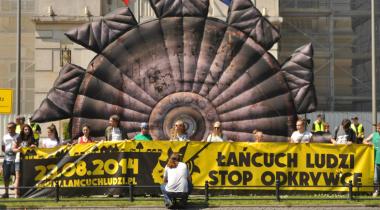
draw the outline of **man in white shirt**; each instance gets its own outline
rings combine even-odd
[[[163,179],[164,177],[164,184],[161,185],[161,190],[163,194],[165,202],[166,208],[170,208],[174,207],[173,199],[180,198],[180,207],[186,204],[188,196],[191,192],[192,188],[191,182],[191,178],[186,164],[182,162],[179,162],[180,156],[179,158],[179,153],[173,153],[170,158],[165,168],[164,174]]]
[[[7,129],[8,133],[3,137],[2,142],[3,143],[2,150],[4,153],[4,161],[2,166],[3,170],[3,178],[4,182],[5,192],[1,197],[2,198],[9,198],[9,188],[10,178],[13,173],[14,176],[15,172],[15,159],[16,155],[13,151],[13,144],[15,144],[18,136],[19,135],[15,132],[16,128],[16,124],[13,122],[11,122],[7,124]]]
[[[296,124],[296,128],[297,130],[293,132],[292,137],[291,135],[290,142],[293,143],[310,143],[312,140],[312,133],[308,131],[306,131],[305,125],[305,121],[303,120],[297,120]]]

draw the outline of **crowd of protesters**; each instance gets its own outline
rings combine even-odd
[[[347,119],[343,119],[340,125],[335,128],[331,133],[329,123],[324,121],[322,115],[317,115],[316,119],[311,125],[311,131],[308,131],[308,120],[304,119],[300,119],[296,121],[296,129],[288,139],[289,143],[311,143],[315,142],[320,143],[345,144],[347,145],[354,144],[365,144],[374,145],[375,155],[375,168],[374,183],[378,186],[380,182],[380,122],[376,126],[376,131],[365,138],[363,125],[359,121],[358,117],[353,117],[351,120]],[[15,174],[15,180],[14,185],[16,190],[15,197],[20,197],[19,186],[21,173],[20,166],[20,150],[24,147],[29,147],[52,148],[62,144],[59,137],[56,126],[53,124],[47,127],[47,138],[40,139],[41,131],[41,127],[36,123],[25,124],[25,117],[20,116],[16,118],[16,123],[10,121],[7,125],[8,133],[3,137],[2,141],[4,156],[2,168],[4,180],[5,192],[0,198],[9,198],[9,185],[11,176]],[[113,141],[129,139],[126,131],[120,124],[120,118],[116,115],[112,115],[109,119],[109,126],[105,129],[104,138],[107,141]],[[185,123],[181,120],[176,120],[170,132],[170,141],[189,141],[190,137],[186,132],[186,128]],[[201,141],[210,142],[231,142],[223,132],[222,125],[219,121],[213,123],[213,126],[207,138]],[[82,125],[82,135],[71,143],[78,144],[82,144],[94,142],[94,138],[91,135],[91,128],[87,125]],[[131,140],[142,141],[152,141],[153,139],[149,131],[149,127],[148,123],[144,122],[140,124],[141,132],[134,136]],[[265,134],[259,130],[254,130],[252,134],[255,142],[263,142]],[[178,157],[176,156],[169,165],[165,172],[167,177],[173,170],[173,166],[178,166]],[[167,187],[162,190],[167,194],[171,189]],[[377,196],[379,191],[378,187],[372,195]]]

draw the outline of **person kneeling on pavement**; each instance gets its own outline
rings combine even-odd
[[[176,206],[176,200],[179,199],[179,206],[182,207],[187,203],[188,196],[191,192],[192,188],[191,177],[188,169],[186,164],[180,161],[180,157],[179,153],[173,153],[170,157],[164,171],[164,182],[161,186],[161,190],[163,194],[166,208],[172,208]]]

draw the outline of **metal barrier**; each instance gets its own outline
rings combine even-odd
[[[366,200],[380,200],[380,197],[370,197],[364,198],[354,197],[354,193],[353,188],[355,187],[351,180],[347,185],[341,187],[347,187],[347,198],[328,198],[330,199],[322,198],[290,198],[282,198],[281,196],[286,194],[281,194],[281,188],[284,187],[332,187],[330,186],[320,186],[322,185],[314,186],[298,186],[280,185],[280,181],[276,180],[275,186],[244,186],[247,188],[254,188],[256,192],[260,188],[266,188],[271,187],[275,194],[273,198],[254,198],[251,196],[244,196],[240,198],[232,198],[235,200],[273,200],[279,202],[286,200],[346,200],[350,201],[357,200],[355,201]],[[123,186],[92,186],[76,187],[79,188],[128,188],[128,192],[129,194],[128,199],[131,203],[135,201],[137,195],[134,194],[134,188],[159,188],[159,185],[125,185]],[[227,188],[231,189],[242,186],[210,186],[208,181],[206,181],[204,186],[194,186],[194,189],[203,190],[204,194],[199,196],[204,196],[203,201],[207,203],[211,200],[213,200],[211,196],[210,190],[214,189],[223,188]],[[64,188],[74,188],[72,187],[60,187],[57,181],[55,184],[53,187],[45,187],[48,189],[54,189],[55,192],[54,201],[57,202],[61,201],[61,196],[60,191]],[[21,198],[19,199],[0,199],[2,201],[15,201],[20,202],[27,201],[27,199]],[[31,189],[36,187],[19,187],[19,189]],[[221,198],[219,197],[215,200],[230,200],[227,198]],[[373,185],[369,186],[355,186],[358,187],[376,187]],[[106,201],[110,199],[103,198],[102,200]],[[197,200],[190,197],[188,197],[192,200]],[[4,187],[0,187],[0,189],[5,189]],[[163,200],[160,197],[159,200]]]

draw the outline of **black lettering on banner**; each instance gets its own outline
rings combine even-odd
[[[286,165],[280,162],[280,158],[287,156],[284,154],[286,153],[280,153],[276,155],[275,158],[275,162],[276,166],[280,167],[283,168],[281,167],[286,167]]]
[[[245,167],[249,167],[250,165],[250,153],[248,152],[239,152],[239,165],[241,168],[244,164]]]
[[[236,155],[236,154],[232,152],[233,153],[229,153],[227,161],[227,166],[238,166]]]
[[[323,177],[325,181],[325,184],[328,186],[334,186],[338,185],[339,181],[339,174],[331,173],[323,173]]]
[[[299,172],[300,179],[299,184],[299,186],[309,186],[308,182],[309,180],[309,174],[306,172]]]
[[[281,171],[277,171],[276,174],[276,179],[279,180],[280,184],[280,185],[284,185],[287,184],[287,175],[286,173]]]
[[[273,166],[274,160],[274,154],[272,153],[269,154],[269,158],[268,155],[268,153],[264,153],[264,164],[266,167],[270,167]]]
[[[247,183],[251,181],[253,178],[253,174],[249,171],[243,171],[243,185],[247,185]]]
[[[339,154],[340,161],[339,168],[349,168],[349,165],[347,164],[348,160],[347,162],[348,158],[348,154]]]
[[[298,186],[298,182],[296,178],[297,178],[297,176],[298,172],[290,172],[292,171],[288,172],[288,185],[291,186]]]
[[[242,176],[239,171],[231,171],[228,176],[228,180],[230,184],[231,183],[233,185],[239,185],[237,184],[241,183],[242,179]]]
[[[225,158],[224,154],[223,156],[221,152],[218,152],[217,155],[217,160],[218,166],[223,166],[227,165],[223,162],[222,162]]]
[[[327,162],[327,168],[333,168],[337,167],[338,163],[338,158],[333,154],[327,154],[327,158],[326,156]]]
[[[262,167],[263,165],[260,163],[256,161],[256,158],[261,156],[264,154],[260,153],[254,153],[252,156],[251,161],[254,166],[258,167]]]
[[[320,178],[321,176],[321,172],[317,172],[315,176],[315,173],[311,172],[313,173],[310,173],[310,176],[313,183],[313,186],[317,186]]]
[[[354,173],[354,177],[353,182],[354,186],[362,186],[362,179],[361,181],[362,177],[362,173]]]
[[[248,182],[252,180],[253,176],[251,172],[249,171],[243,171],[241,172],[236,170],[230,171],[225,170],[215,171],[214,170],[209,172],[209,176],[211,180],[209,183],[211,185],[219,185],[217,184],[224,185],[229,184],[234,185],[238,185],[242,184],[243,185],[247,185]],[[220,179],[220,184],[219,182]]]
[[[208,183],[211,185],[217,185],[218,183],[218,177],[216,176],[218,173],[219,172],[213,170],[209,172],[209,176],[212,180]]]
[[[270,171],[266,171],[262,174],[261,178],[261,182],[266,186],[270,186],[274,184],[276,179],[275,180],[275,175]],[[269,177],[269,181],[268,179]]]
[[[311,155],[312,154],[308,153],[306,155],[306,168],[314,168],[314,166],[311,162]]]
[[[354,154],[350,154],[350,169],[354,169],[355,165],[355,161]]]
[[[352,174],[348,172],[349,173],[343,173],[341,176],[341,183],[342,185],[346,185],[350,182],[345,180],[347,179],[346,178],[353,176],[352,175]]]
[[[287,160],[288,160],[287,164],[288,168],[297,167],[298,165],[298,154],[296,153],[287,153]]]
[[[219,174],[221,177],[221,185],[225,185],[226,183],[226,176],[228,173],[228,171],[226,170],[221,170],[220,169]]]

